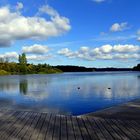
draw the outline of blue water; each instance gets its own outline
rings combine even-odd
[[[140,72],[94,72],[92,73],[65,73],[61,74],[39,75],[30,75],[20,76],[16,75],[10,76],[0,76],[0,108],[5,109],[30,110],[45,112],[61,114],[65,114],[78,115],[93,112],[99,110],[129,101],[135,99],[140,98]]]

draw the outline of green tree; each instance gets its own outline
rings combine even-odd
[[[26,54],[25,53],[21,53],[23,54],[19,55],[19,65],[20,73],[22,74],[26,74],[27,72],[27,61]]]

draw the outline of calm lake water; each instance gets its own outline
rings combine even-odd
[[[140,72],[95,72],[93,73],[65,73],[61,74],[41,75],[31,75],[19,76],[15,75],[11,76],[0,76],[0,108],[5,109],[30,110],[47,112],[52,113],[67,114],[78,115],[93,112],[99,110],[119,104],[124,103],[133,99],[140,98]]]

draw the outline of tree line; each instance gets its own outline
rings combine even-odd
[[[0,58],[0,75],[17,74],[48,74],[53,73],[70,72],[85,72],[102,71],[140,71],[140,64],[132,68],[89,68],[77,66],[49,66],[51,65],[44,63],[46,64],[36,64],[38,65],[28,63],[27,60],[25,52],[24,54],[23,52],[20,56],[19,54],[18,63],[14,62],[8,62],[10,61],[6,58]]]
[[[18,63],[14,62],[9,62],[7,58],[3,59],[5,58],[0,58],[0,75],[15,74],[46,74],[55,73],[59,73],[63,72],[61,70],[51,66],[48,64],[36,64],[38,65],[28,63],[27,60],[25,52],[24,54],[23,52],[20,56],[19,54]]]
[[[139,64],[133,68],[133,70],[138,71],[140,71],[140,64]]]
[[[96,71],[97,72],[112,71],[140,71],[140,64],[138,64],[138,65],[132,68],[118,68],[110,67],[102,68],[98,68],[93,67],[91,68],[87,68],[82,66],[78,66],[64,65],[59,65],[54,67],[57,68],[63,71],[64,72],[92,72]]]

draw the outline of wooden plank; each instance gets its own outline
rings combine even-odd
[[[8,113],[7,111],[5,115],[7,116],[1,116],[0,121],[0,137],[4,135],[4,134],[7,129],[8,125],[9,125],[14,121],[15,117],[14,116],[19,114],[19,112],[13,111],[8,111]]]
[[[82,119],[83,118],[77,118],[78,123],[81,133],[83,139],[86,140],[90,140],[91,139],[89,134]]]
[[[136,125],[136,129],[138,130],[138,133],[140,133],[140,126],[137,121],[131,120],[131,122],[135,127]]]
[[[58,114],[55,119],[55,122],[53,136],[53,140],[59,140],[60,139],[60,135],[61,131],[60,133],[61,128],[60,123],[60,116]]]
[[[93,132],[93,130],[87,118],[88,117],[83,117],[85,118],[81,118],[84,120],[85,126],[86,127],[89,134],[92,140],[99,140],[97,134],[96,134],[94,130]],[[79,140],[80,140],[80,139],[79,138]]]
[[[61,130],[60,139],[63,140],[67,140],[67,130],[66,121],[66,117],[65,116],[61,116]]]
[[[126,136],[124,132],[123,134],[123,131],[113,123],[111,119],[105,119],[106,121],[110,126],[110,128],[111,126],[113,130],[124,140],[130,140],[130,139],[127,135]]]
[[[4,110],[0,110],[0,118],[4,116],[6,113],[7,112],[9,112],[7,110],[3,111]]]
[[[127,123],[125,122],[127,121],[123,121],[119,120],[126,128],[127,129],[130,131],[132,132],[130,133],[132,133],[136,136],[134,137],[140,138],[140,135],[134,128],[130,123],[131,122]]]
[[[0,110],[0,120],[6,117],[11,114],[17,112],[15,111],[2,110],[1,112]]]
[[[128,121],[124,121],[131,126],[139,135],[140,133],[140,128],[137,124],[139,123],[134,123],[134,122],[130,120]]]
[[[9,119],[5,120],[4,119],[5,123],[4,122],[3,127],[1,127],[0,132],[0,137],[4,136],[3,137],[5,136],[3,135],[8,135],[9,134],[8,131],[12,126],[12,124],[13,126],[15,122],[16,124],[16,121],[25,113],[23,112],[16,112],[16,113],[12,115]]]
[[[32,135],[36,125],[39,119],[41,114],[39,113],[37,113],[35,118],[33,120],[28,130],[22,138],[22,140],[29,140]]]
[[[67,130],[68,140],[75,140],[74,131],[73,132],[73,127],[71,119],[71,116],[66,116],[67,124]]]
[[[20,111],[12,112],[14,111],[5,111],[7,112],[2,112],[2,115],[0,115],[0,139],[5,140],[20,140],[18,139],[27,140],[46,140],[75,140],[73,139],[80,140],[101,140],[108,140],[117,139],[128,140],[132,139],[136,140],[140,139],[140,124],[139,120],[126,120],[106,119],[102,119],[95,117],[85,117],[63,116],[57,116],[49,114],[43,113],[39,113]]]
[[[11,136],[13,132],[17,130],[19,127],[24,127],[19,125],[21,125],[20,122],[21,124],[21,120],[22,122],[27,115],[27,112],[24,112],[14,123],[12,126],[13,127],[8,127],[8,128],[5,132],[3,136],[0,138],[4,139],[8,139],[10,136],[11,138],[9,139],[13,139],[12,138],[12,136]]]
[[[139,129],[140,127],[140,125],[137,120],[131,120],[131,122],[137,126]]]
[[[108,124],[107,120],[103,119],[99,119],[99,120],[103,125],[106,129],[107,131],[108,129],[108,131],[112,136],[114,139],[121,140],[122,138],[115,132],[117,131],[113,131],[115,130],[109,125],[111,124]],[[103,130],[103,132],[104,132],[104,131]]]
[[[92,118],[87,117],[90,125],[91,125],[92,128],[94,132],[95,132],[99,139],[104,140],[105,140],[105,138],[98,126],[97,126]]]
[[[46,118],[45,119],[42,127],[39,134],[38,139],[39,140],[44,140],[48,129],[50,118],[51,115],[50,114],[46,114]]]
[[[43,123],[45,119],[45,114],[43,113],[41,113],[41,115],[35,128],[30,139],[31,140],[37,140],[39,133],[42,127]]]
[[[137,140],[135,139],[137,139],[131,132],[127,130],[125,126],[124,126],[117,120],[112,119],[114,120],[112,120],[117,126],[118,127],[122,130],[122,132],[126,133],[124,134],[126,135],[131,139]]]
[[[42,113],[42,115],[39,121],[38,129],[40,130],[37,130],[38,132],[37,140],[39,139],[40,134],[44,135],[45,138],[45,133],[41,133],[43,132],[41,131],[43,127],[43,125],[45,122],[46,117],[46,113]]]
[[[7,123],[7,119],[8,120],[10,121],[13,117],[15,115],[19,113],[14,111],[12,112],[13,111],[9,112],[11,111],[7,112],[6,111],[5,116],[1,116],[0,119],[0,133],[1,131],[2,130],[5,123]]]
[[[20,112],[13,111],[15,112],[8,112],[4,115],[6,116],[1,116],[0,119],[0,123],[1,125],[4,121],[5,123],[5,120],[7,120],[13,116],[18,114]],[[0,127],[1,127],[1,126],[0,125]]]
[[[73,115],[72,119],[73,127],[76,140],[80,140],[83,139],[81,133],[79,126],[78,127],[77,117],[74,117]]]
[[[50,120],[47,133],[46,134],[45,139],[48,140],[52,140],[53,136],[54,127],[55,119],[55,115],[52,114]]]
[[[117,135],[116,134],[110,126],[109,127],[105,121],[105,119],[103,124],[103,119],[101,122],[101,119],[95,118],[93,118],[96,124],[96,126],[97,124],[100,130],[101,130],[103,134],[106,139],[113,140],[113,138],[111,134],[113,132],[114,137],[118,139],[118,140],[122,139]],[[105,125],[104,126],[104,124],[105,124]]]
[[[29,116],[28,120],[24,126],[17,135],[16,137],[19,139],[22,139],[23,138],[25,134],[28,130],[30,127],[30,126],[32,123],[37,114],[38,113],[32,113],[30,117]]]
[[[32,114],[31,112],[25,112],[28,114],[23,115],[22,118],[19,119],[19,121],[15,123],[12,127],[13,131],[11,131],[11,134],[10,134],[8,139],[11,140],[16,138],[18,133],[21,131],[26,124]]]

